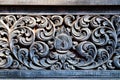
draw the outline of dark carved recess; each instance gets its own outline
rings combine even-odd
[[[0,18],[0,61],[0,68],[3,69],[23,69],[27,70],[36,69],[57,70],[84,70],[88,69],[93,70],[99,69],[112,70],[120,69],[120,65],[119,61],[120,57],[120,51],[119,53],[120,47],[119,39],[120,21],[120,16],[118,15],[73,15],[69,14],[67,15],[1,15]]]

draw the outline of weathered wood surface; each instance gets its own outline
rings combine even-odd
[[[57,70],[53,71],[55,70],[52,71],[48,70],[25,70],[27,71],[23,70],[12,70],[14,71],[10,70],[12,71],[8,70],[9,71],[5,70],[1,70],[0,73],[0,79],[2,78],[4,79],[9,78],[13,78],[15,79],[20,78],[18,79],[23,78],[28,79],[29,77],[29,80],[32,79],[36,79],[41,78],[42,80],[45,79],[51,79],[49,80],[53,79],[51,80],[61,79],[65,80],[67,79],[71,80],[71,79],[75,80],[73,79],[78,79],[82,80],[80,79],[85,80],[83,79],[91,80],[95,80],[93,79],[97,80],[101,79],[102,80],[112,80],[110,79],[115,80],[119,80],[120,78],[120,72],[117,70],[110,70],[104,71],[100,70],[102,71],[98,70],[99,71],[91,70],[76,70],[78,71],[70,70],[65,71],[67,70],[61,70],[55,71]]]
[[[0,0],[0,5],[120,5],[120,0]]]

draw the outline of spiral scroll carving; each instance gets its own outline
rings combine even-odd
[[[0,55],[0,69],[29,69],[27,70],[36,69],[57,70],[71,70],[100,69],[98,70],[105,69],[120,69],[120,20],[120,16],[118,15],[110,15],[109,17],[105,15],[98,16],[94,15],[31,15],[27,16],[23,15],[4,15],[0,16]]]

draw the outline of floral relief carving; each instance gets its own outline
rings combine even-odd
[[[104,15],[28,15],[1,15],[0,18],[0,69],[29,69],[27,70],[35,69],[56,70],[84,70],[88,69],[93,70],[99,69],[100,70],[104,69],[107,70],[116,69],[120,69],[120,30],[120,16],[118,15],[108,15],[110,16]]]

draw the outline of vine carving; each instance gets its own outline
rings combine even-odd
[[[0,18],[0,69],[29,69],[27,70],[35,69],[56,70],[84,70],[88,69],[93,70],[99,69],[100,70],[111,70],[120,69],[120,16],[118,15],[66,15],[1,15]]]

